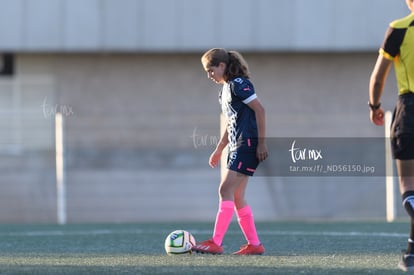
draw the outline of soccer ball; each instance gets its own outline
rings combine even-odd
[[[191,253],[191,249],[196,243],[194,236],[189,232],[185,230],[175,230],[169,234],[165,240],[165,249],[168,255],[169,254],[182,254]]]

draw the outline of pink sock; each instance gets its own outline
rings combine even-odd
[[[237,210],[237,215],[239,224],[244,235],[248,243],[248,244],[255,245],[255,246],[260,244],[260,241],[258,237],[255,225],[252,211],[249,205],[244,206],[246,207]]]
[[[231,222],[234,210],[234,202],[232,201],[221,201],[219,204],[219,209],[216,218],[213,236],[213,240],[217,245],[221,245],[225,234],[227,231],[228,227]]]

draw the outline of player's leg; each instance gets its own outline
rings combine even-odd
[[[234,195],[240,184],[244,184],[247,180],[247,176],[241,174],[232,170],[227,169],[219,188],[219,194],[220,200],[219,207],[216,218],[213,236],[213,239],[216,244],[221,245],[225,234],[232,219],[234,210],[235,208]]]
[[[235,206],[236,210],[244,207],[248,204],[247,203],[245,199],[245,194],[247,187],[247,185],[249,178],[248,176],[242,175],[244,178],[240,183],[234,194],[234,198]]]
[[[400,190],[402,197],[404,207],[406,211],[411,218],[412,223],[411,224],[410,236],[409,243],[407,251],[411,254],[414,254],[414,198],[414,160],[396,160],[396,164],[399,177]]]
[[[403,260],[400,264],[400,268],[407,271],[410,270],[414,270],[414,160],[400,160],[396,159],[396,164],[399,177],[400,190],[402,197],[403,205],[407,212],[410,217],[410,231],[407,248],[403,256]]]
[[[239,251],[238,251],[233,254],[244,255],[259,255],[264,253],[264,248],[259,239],[256,228],[253,213],[250,206],[247,203],[245,199],[245,193],[249,177],[246,176],[245,180],[242,181],[239,186],[235,193],[235,207],[239,225],[245,237],[247,244],[241,247]]]
[[[193,249],[193,251],[203,253],[217,254],[221,254],[223,250],[221,246],[224,237],[230,224],[232,219],[235,206],[234,199],[234,195],[239,185],[245,177],[234,171],[227,169],[225,174],[220,184],[219,189],[219,208],[216,217],[213,235],[211,239],[197,244]]]
[[[402,270],[414,270],[414,186],[414,114],[414,110],[412,107],[414,104],[414,94],[409,93],[399,96],[393,116],[393,120],[391,126],[391,145],[393,156],[396,160],[397,171],[399,176],[400,190],[402,197],[404,207],[410,218],[411,227],[408,242],[408,246],[399,265]]]

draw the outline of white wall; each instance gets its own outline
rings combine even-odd
[[[346,1],[334,0],[225,0],[197,1],[189,0],[0,0],[2,15],[0,19],[0,51],[25,52],[173,52],[198,52],[216,46],[239,49],[246,51],[356,51],[376,49],[383,37],[385,29],[391,20],[409,14],[404,1],[386,0],[350,0]]]

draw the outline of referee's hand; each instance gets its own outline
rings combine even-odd
[[[383,126],[384,124],[384,110],[381,108],[380,108],[376,110],[371,110],[370,113],[370,118],[372,123],[378,126]]]

